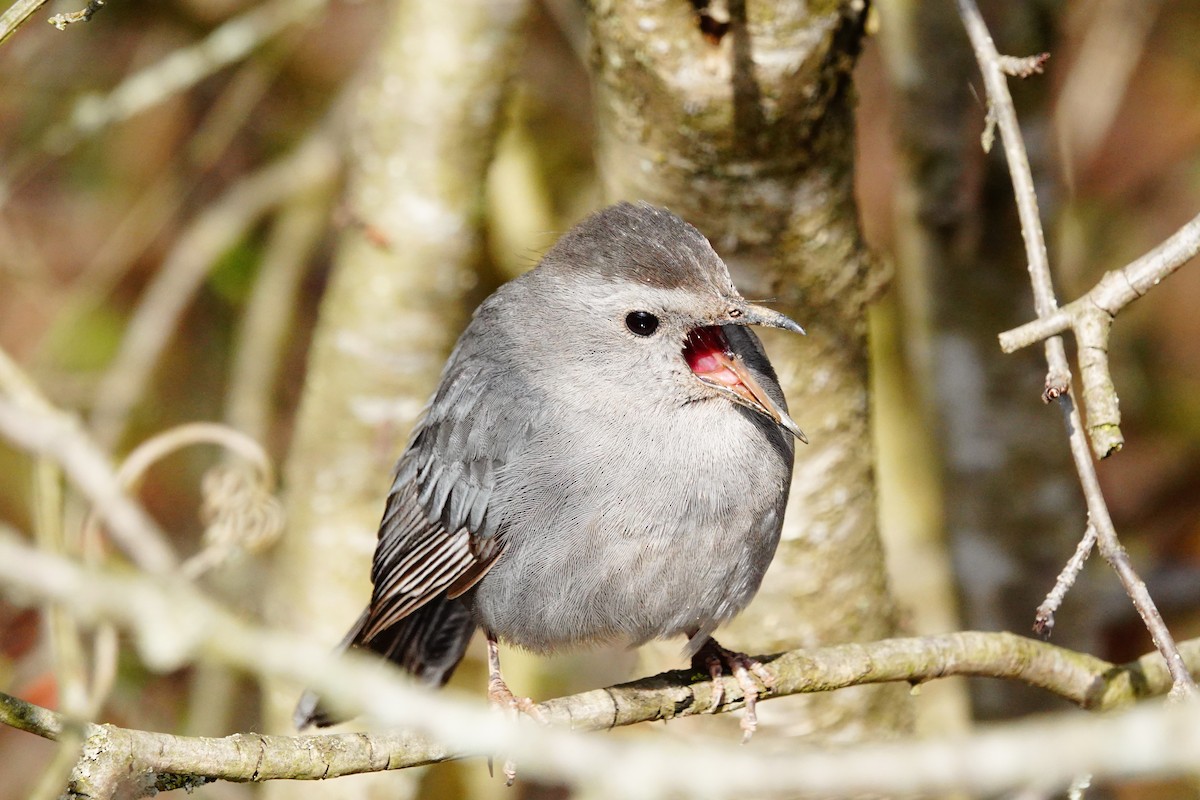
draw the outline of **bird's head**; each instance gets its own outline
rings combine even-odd
[[[643,204],[620,203],[593,214],[564,235],[542,260],[535,275],[546,321],[550,319],[543,332],[548,344],[557,347],[556,337],[568,337],[581,362],[572,365],[595,380],[614,381],[641,394],[660,390],[685,403],[722,398],[761,414],[803,442],[808,440],[789,415],[781,394],[764,388],[764,380],[774,385],[775,375],[746,326],[774,327],[802,334],[804,329],[785,315],[744,299],[733,285],[726,266],[700,231],[666,210]],[[650,387],[642,386],[642,373],[664,375]]]

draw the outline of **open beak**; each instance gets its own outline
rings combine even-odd
[[[721,326],[706,326],[695,329],[688,335],[684,349],[684,355],[693,372],[701,382],[723,391],[734,401],[766,416],[803,443],[808,444],[807,437],[786,411],[767,394],[740,357],[733,352]],[[799,326],[783,315],[778,313],[778,317],[790,324],[776,324],[772,326],[804,333]],[[771,324],[766,322],[744,320],[753,324]],[[760,309],[772,315],[777,313],[766,309]],[[760,307],[749,306],[754,311]]]

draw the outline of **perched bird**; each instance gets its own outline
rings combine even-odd
[[[804,333],[789,317],[746,301],[732,284],[727,268],[698,230],[664,209],[625,202],[595,213],[564,235],[533,270],[505,284],[480,305],[444,367],[439,385],[396,466],[372,565],[372,601],[347,635],[344,646],[378,652],[432,687],[446,683],[477,627],[487,634],[492,701],[528,708],[531,702],[514,698],[500,676],[497,640],[540,653],[602,641],[635,645],[657,638],[687,636],[685,652],[719,677],[724,661],[746,691],[746,733],[753,731],[757,686],[748,671],[765,676],[760,664],[716,645],[712,631],[744,608],[758,589],[778,543],[792,470],[794,438],[807,441],[787,410],[778,381],[757,337],[747,326],[768,326]],[[297,727],[333,723],[312,693],[306,693],[294,713]]]

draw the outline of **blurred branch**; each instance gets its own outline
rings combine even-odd
[[[326,5],[326,0],[272,0],[223,23],[196,44],[176,50],[158,62],[130,76],[106,95],[88,94],[77,102],[68,121],[48,134],[47,143],[49,148],[56,151],[68,149],[82,138],[92,135],[109,125],[128,118],[190,87],[221,69],[245,57],[265,41],[289,26],[306,20]]]
[[[74,616],[58,604],[47,604],[46,613],[55,676],[62,707],[73,715],[84,716],[89,713],[86,671],[78,627]],[[65,555],[70,552],[63,527],[63,499],[60,465],[47,453],[34,458],[34,493],[36,534],[39,544],[48,551]],[[15,407],[51,419],[60,414],[41,393],[37,386],[4,351],[0,349],[0,404],[10,397]],[[78,757],[82,736],[76,730],[62,739],[53,759],[46,767],[31,795],[31,800],[54,798]],[[97,647],[102,649],[111,644],[109,636],[102,631],[97,636]]]
[[[262,257],[257,277],[238,330],[237,343],[226,401],[225,419],[231,425],[265,444],[270,428],[272,405],[276,396],[274,390],[284,358],[284,353],[297,304],[297,291],[313,252],[326,228],[328,209],[328,191],[309,191],[290,199],[274,220]]]
[[[1088,411],[1088,429],[1097,458],[1103,458],[1120,449],[1123,440],[1119,427],[1120,418],[1116,391],[1110,374],[1108,360],[1108,339],[1113,318],[1128,304],[1145,294],[1200,252],[1200,214],[1154,249],[1119,270],[1107,272],[1091,290],[1065,306],[999,336],[1001,348],[1010,353],[1070,329],[1074,332],[1080,348],[1080,367],[1084,401]]]
[[[1164,659],[1173,679],[1172,696],[1195,696],[1196,686],[1146,586],[1134,570],[1127,553],[1120,543],[1100,487],[1079,412],[1070,395],[1070,371],[1061,337],[1056,335],[1047,339],[1045,349],[1049,368],[1044,399],[1058,399],[1065,418],[1072,456],[1082,485],[1091,523],[1096,529],[1101,553],[1116,572]],[[1000,131],[1022,228],[1038,318],[1050,317],[1058,310],[1052,282],[1031,170],[999,53],[974,0],[956,0],[984,80],[988,101],[988,116],[995,119]]]
[[[56,603],[46,603],[43,610],[59,707],[71,718],[85,719],[90,717],[87,666],[81,634],[75,617],[68,608]],[[64,498],[61,470],[46,457],[35,458],[33,487],[35,540],[40,549],[67,558],[77,555],[78,541],[69,543],[64,528]],[[54,756],[44,770],[28,800],[54,800],[69,777],[78,758],[83,741],[82,733],[77,727],[60,740]],[[110,637],[101,631],[97,641]]]
[[[203,548],[181,564],[180,573],[189,580],[194,580],[208,570],[222,563],[237,551],[257,552],[276,540],[283,530],[282,506],[272,493],[275,486],[275,471],[270,459],[257,441],[241,432],[221,424],[199,422],[177,426],[162,432],[142,442],[125,458],[117,472],[117,477],[123,487],[132,488],[155,462],[183,448],[200,444],[216,445],[239,457],[250,469],[241,469],[229,464],[218,465],[207,472],[202,482],[203,502],[201,515],[205,524]],[[90,516],[84,525],[84,539],[94,551],[98,546],[94,517]]]
[[[143,188],[85,261],[56,312],[49,329],[70,329],[101,305],[139,259],[144,257],[154,242],[160,240],[167,225],[178,217],[181,208],[190,203],[228,151],[230,143],[251,117],[251,110],[268,91],[280,68],[286,48],[274,46],[268,54],[243,64],[228,83],[224,84],[193,132],[188,148],[188,170],[165,169]],[[46,360],[53,362],[50,342],[44,339],[32,363],[41,365],[44,373]],[[90,400],[92,386],[88,385],[86,399]]]
[[[1077,53],[1061,86],[1055,110],[1055,127],[1059,133],[1061,162],[1069,177],[1091,164],[1103,144],[1126,94],[1129,83],[1144,53],[1146,42],[1162,6],[1162,0],[1100,0],[1077,8],[1080,17],[1086,17],[1086,29]]]
[[[19,448],[57,464],[94,506],[98,515],[108,524],[112,538],[132,562],[151,573],[165,573],[177,566],[177,559],[161,530],[139,505],[129,497],[120,484],[106,456],[82,428],[77,419],[49,405],[36,391],[8,356],[0,350],[0,433]]]
[[[993,789],[1043,780],[1063,782],[1079,772],[1095,769],[1099,775],[1177,765],[1184,752],[1194,759],[1200,746],[1195,716],[1155,710],[1128,717],[1059,721],[1053,730],[1023,725],[966,739],[875,746],[851,750],[798,750],[781,758],[749,751],[664,741],[627,743],[569,733],[710,712],[713,684],[689,671],[671,672],[627,684],[549,701],[539,705],[555,729],[510,724],[481,704],[418,688],[372,658],[336,655],[297,637],[252,626],[212,603],[186,583],[95,571],[22,545],[0,529],[0,580],[20,597],[63,603],[86,621],[112,620],[129,629],[143,657],[155,669],[173,669],[197,658],[220,660],[262,676],[273,675],[308,682],[347,709],[369,713],[377,724],[406,726],[412,730],[297,737],[240,734],[218,739],[181,737],[95,725],[86,726],[85,757],[77,767],[72,790],[114,788],[117,777],[138,776],[134,795],[221,780],[315,779],[411,766],[501,749],[513,753],[528,772],[626,793],[633,780],[643,795],[726,795],[736,790],[837,792],[914,790],[957,786]],[[1013,634],[969,632],[790,652],[763,659],[776,684],[766,696],[823,691],[881,681],[921,682],[948,675],[984,675],[1017,679],[1052,691],[1085,707],[1109,709],[1166,689],[1172,682],[1156,655],[1121,666]],[[1161,750],[1143,746],[1136,751],[1156,753],[1152,764],[1126,758],[1110,763],[1112,743],[1134,735],[1124,727],[1134,718],[1164,726],[1186,721],[1193,732]],[[0,722],[52,739],[60,739],[70,726],[61,716],[0,693]],[[1049,744],[1069,730],[1087,744],[1068,756]],[[1045,758],[1030,757],[1030,734],[1065,763],[1046,770]],[[735,680],[725,678],[726,711],[741,707],[741,693]],[[1200,640],[1184,644],[1190,662],[1200,666]],[[951,775],[937,764],[957,764]]]
[[[292,196],[332,180],[337,167],[337,153],[331,140],[317,133],[287,155],[243,179],[198,217],[180,237],[143,297],[125,332],[118,353],[98,387],[91,421],[99,441],[109,448],[116,446],[124,432],[130,412],[147,387],[151,373],[190,299],[218,258],[251,229],[264,214]]]
[[[0,17],[0,45],[34,13],[49,0],[16,0]]]

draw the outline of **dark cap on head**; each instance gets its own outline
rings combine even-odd
[[[727,269],[706,238],[694,227],[669,211],[643,202],[636,203],[620,202],[592,214],[561,238],[545,256],[541,269],[562,274],[590,274],[618,280],[628,280],[660,288],[683,288],[726,295],[734,291]]]

